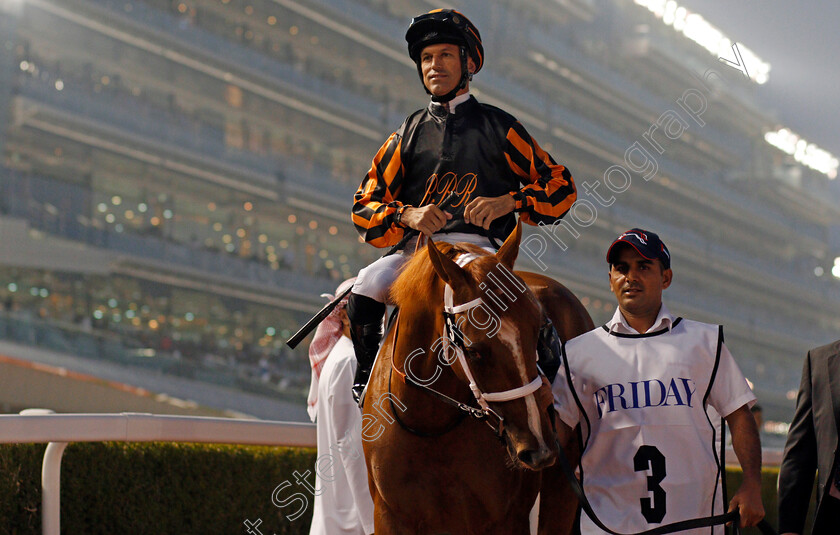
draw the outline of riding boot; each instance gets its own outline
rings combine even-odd
[[[538,343],[538,366],[552,385],[562,362],[561,359],[561,344],[560,339],[553,325],[548,318],[541,328]]]
[[[385,304],[365,296],[351,293],[348,300],[347,311],[354,351],[358,362],[352,388],[353,397],[358,403],[368,382],[382,336],[382,321],[386,308]]]

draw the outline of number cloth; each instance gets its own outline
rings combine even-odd
[[[668,523],[726,512],[720,485],[720,469],[715,450],[719,444],[719,438],[708,416],[704,401],[720,415],[727,416],[745,404],[754,405],[755,397],[729,351],[723,343],[721,327],[673,317],[663,304],[653,326],[645,333],[638,333],[628,325],[618,309],[608,324],[568,341],[563,347],[563,364],[554,383],[555,406],[562,421],[572,428],[580,423],[583,445],[581,468],[582,486],[596,514],[606,526],[619,533],[636,533]],[[604,533],[583,514],[580,533],[587,535]],[[710,527],[682,533],[709,535]],[[723,527],[718,525],[713,533],[723,533]]]

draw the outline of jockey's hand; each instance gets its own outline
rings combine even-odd
[[[740,513],[740,527],[751,527],[757,525],[759,521],[763,519],[765,515],[765,511],[761,499],[761,489],[759,484],[745,482],[731,499],[729,507],[729,511],[738,509]]]
[[[406,207],[403,212],[401,220],[407,227],[417,230],[428,237],[440,230],[446,225],[447,221],[452,219],[453,215],[442,210],[433,204],[430,204],[419,208],[411,207]]]
[[[511,195],[506,194],[498,197],[478,197],[469,202],[466,206],[464,212],[464,220],[468,223],[487,229],[494,220],[511,212],[515,209],[516,202]]]

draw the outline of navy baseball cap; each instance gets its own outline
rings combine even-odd
[[[637,228],[634,228],[623,233],[614,240],[607,252],[606,259],[608,263],[612,264],[614,253],[618,244],[625,243],[633,247],[640,255],[649,260],[659,259],[662,263],[664,269],[670,269],[670,254],[668,249],[660,239],[658,235],[652,232]]]

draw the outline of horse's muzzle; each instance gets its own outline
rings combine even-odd
[[[532,470],[541,470],[550,466],[555,462],[557,453],[549,448],[545,447],[537,450],[524,450],[517,453],[517,457],[521,463],[522,463]]]

